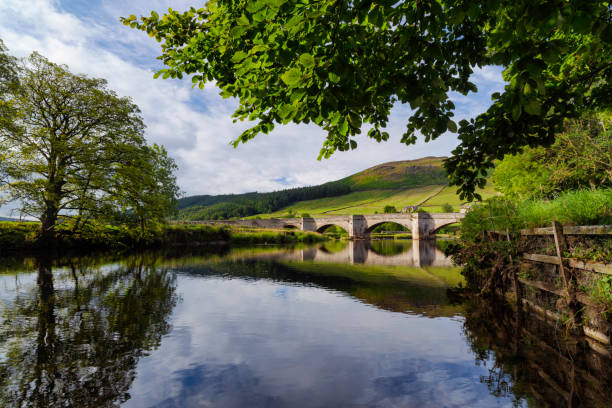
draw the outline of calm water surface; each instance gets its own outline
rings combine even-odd
[[[91,257],[60,260],[5,260],[0,280],[0,406],[143,407],[431,407],[558,406],[606,406],[611,400],[609,360],[564,342],[540,321],[520,322],[507,308],[460,296],[456,289],[463,279],[435,243],[387,242],[331,243],[319,248],[289,249],[262,247],[218,253],[150,253],[118,258]]]

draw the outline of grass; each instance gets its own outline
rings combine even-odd
[[[40,227],[38,223],[30,222],[17,222],[5,221],[0,223],[0,253],[5,252],[2,250],[7,250],[9,251],[26,247],[32,244],[36,239],[37,234]]]
[[[563,224],[584,225],[601,225],[612,224],[612,189],[603,189],[601,190],[582,190],[565,192],[555,199],[550,201],[536,200],[525,202],[519,205],[517,210],[518,216],[524,222],[527,227],[532,227],[549,226],[552,221],[555,220]]]

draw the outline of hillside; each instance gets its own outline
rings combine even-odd
[[[394,205],[398,210],[405,206],[420,204],[432,206],[428,210],[433,212],[441,210],[441,205],[447,203],[458,207],[461,203],[454,192],[454,188],[447,187],[447,178],[443,166],[444,157],[427,157],[423,159],[383,163],[342,179],[317,186],[296,188],[267,193],[250,193],[231,195],[207,195],[186,197],[178,201],[179,219],[189,220],[212,219],[225,219],[235,217],[279,217],[293,214],[298,216],[304,213],[313,215],[351,214],[355,213],[364,214],[382,212],[386,205]],[[484,190],[484,196],[492,195],[492,191]]]

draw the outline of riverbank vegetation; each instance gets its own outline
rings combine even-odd
[[[495,186],[503,195],[473,206],[462,221],[460,242],[448,249],[457,263],[464,265],[463,272],[470,287],[484,294],[508,293],[525,299],[543,313],[552,310],[562,322],[572,327],[587,325],[603,333],[612,334],[612,287],[607,272],[612,261],[612,239],[611,235],[584,232],[563,234],[564,227],[577,226],[612,225],[612,115],[605,113],[587,113],[581,119],[569,121],[550,147],[529,148],[515,156],[508,156],[498,164],[491,177]],[[552,227],[556,236],[532,230],[527,236],[521,229]],[[552,264],[571,261],[572,265],[564,264],[565,272]],[[525,262],[524,256],[537,262]]]
[[[233,228],[226,226],[221,226],[186,224],[158,224],[147,228],[144,232],[128,224],[113,225],[91,221],[82,224],[78,229],[74,229],[75,220],[67,220],[56,226],[56,246],[64,252],[77,252],[110,249],[128,250],[132,249],[155,248],[180,245],[191,246],[214,244],[231,244],[235,245],[262,244],[311,243],[327,240],[326,236],[310,232],[279,230],[253,230]],[[40,224],[35,222],[0,222],[0,256],[10,255],[16,251],[33,252],[46,249],[40,235]]]
[[[476,244],[484,249],[488,245],[497,245],[486,238],[488,231],[507,231],[511,235],[516,235],[521,228],[549,227],[554,220],[565,225],[587,225],[612,224],[612,113],[585,113],[581,119],[568,121],[551,146],[547,148],[539,147],[525,149],[517,155],[507,156],[499,162],[491,177],[493,183],[502,196],[489,199],[471,207],[461,225],[463,246],[469,248]]]

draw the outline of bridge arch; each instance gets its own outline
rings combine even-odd
[[[383,220],[379,221],[376,221],[368,223],[365,232],[369,234],[370,233],[377,227],[384,224],[395,224],[400,226],[406,229],[410,232],[412,231],[412,223],[410,219],[408,222],[398,222],[398,220]]]
[[[444,227],[455,224],[460,224],[460,221],[455,220],[451,220],[447,222],[445,222],[440,224],[436,223],[435,228],[429,233],[432,235],[434,235],[438,233],[438,231]]]
[[[337,227],[341,229],[347,234],[349,234],[347,227],[336,223],[327,223],[322,225],[317,225],[316,232],[320,233],[324,233],[327,229],[333,226],[333,227]]]

